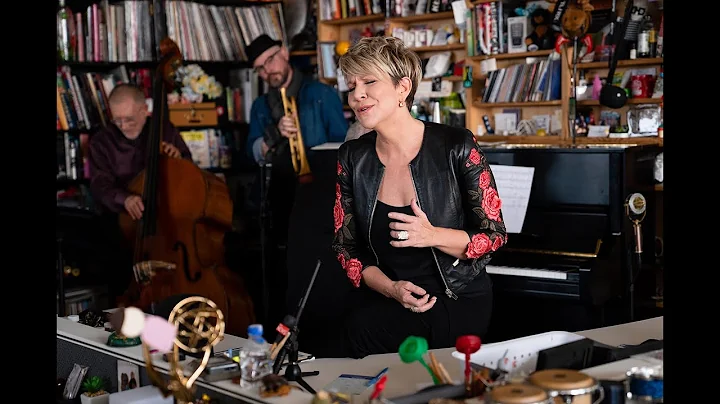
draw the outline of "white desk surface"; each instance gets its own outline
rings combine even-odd
[[[389,367],[387,384],[384,393],[385,397],[392,397],[411,393],[430,382],[426,369],[419,365],[410,365],[402,363],[398,355],[394,353],[368,356],[362,359],[336,358],[318,359],[300,363],[303,371],[319,371],[320,375],[305,378],[316,391],[321,389],[343,373],[366,375],[374,375],[384,368]],[[64,318],[57,318],[57,337],[101,351],[113,356],[144,366],[141,346],[125,348],[109,347],[105,344],[109,333],[100,328],[94,328],[79,324]],[[626,324],[578,332],[578,334],[607,345],[638,344],[648,339],[663,339],[663,317],[650,319]],[[248,401],[289,404],[299,403],[308,404],[311,399],[310,395],[295,389],[288,397],[282,398],[261,399],[256,392],[244,389],[229,381],[209,383],[198,380],[198,384],[232,397],[243,398]],[[632,358],[585,370],[589,375],[604,379],[620,379],[630,367],[648,364],[642,360]],[[446,348],[433,351],[437,359],[444,364],[453,379],[462,380],[462,363],[451,356],[455,348]],[[227,335],[215,348],[216,352],[231,348],[242,347],[246,339]],[[167,369],[167,364],[156,354],[155,365],[162,369]]]
[[[89,348],[144,367],[145,363],[141,346],[127,347],[111,347],[106,345],[107,339],[110,333],[101,328],[93,328],[58,316],[57,321],[57,338]],[[267,399],[261,398],[256,389],[244,389],[228,380],[211,383],[205,382],[199,379],[196,384],[206,388],[243,401],[260,403],[309,404],[312,399],[312,395],[293,388],[289,396],[283,397],[276,397]],[[216,352],[233,348],[242,347],[247,340],[242,338],[226,334],[223,340],[218,343],[215,348]],[[160,354],[153,354],[153,360],[155,367],[161,369],[167,374],[168,364],[164,362]],[[182,363],[185,364],[194,358],[188,358]]]

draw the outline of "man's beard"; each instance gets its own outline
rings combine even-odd
[[[271,88],[280,88],[287,81],[289,74],[289,67],[286,67],[283,72],[279,73],[275,73],[271,74],[268,78],[268,83]],[[280,79],[276,80],[277,77],[280,77]]]

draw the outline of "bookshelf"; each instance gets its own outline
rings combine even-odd
[[[89,192],[89,174],[87,170],[87,146],[92,137],[111,121],[106,98],[118,82],[131,82],[146,90],[146,97],[151,98],[152,76],[158,64],[157,43],[168,36],[180,47],[184,66],[196,64],[223,86],[222,96],[209,100],[215,104],[210,110],[219,118],[200,122],[212,124],[177,128],[182,132],[206,132],[209,139],[213,130],[219,142],[222,137],[230,148],[231,165],[224,164],[222,150],[211,167],[201,167],[225,177],[236,206],[243,206],[242,194],[235,191],[257,172],[257,166],[245,152],[250,106],[263,89],[246,58],[245,47],[262,32],[287,43],[282,1],[251,2],[234,0],[127,0],[65,0],[56,2],[58,14],[65,9],[67,27],[58,26],[59,37],[66,33],[72,44],[67,55],[59,51],[57,57],[57,174],[56,178],[58,229],[69,232],[60,250],[69,264],[83,275],[63,275],[61,263],[59,279],[64,280],[67,293],[58,292],[58,312],[62,303],[66,313],[73,313],[94,305],[105,306],[108,292],[95,289],[93,284],[103,285],[111,283],[105,278],[92,278],[97,262],[82,258],[105,246],[105,241],[92,235],[100,234],[98,229],[81,227],[82,222],[97,220],[95,206]],[[89,246],[77,247],[90,234]],[[84,230],[71,232],[76,227]]]
[[[146,90],[146,97],[151,98],[152,75],[158,64],[157,44],[166,36],[174,40],[182,52],[183,65],[198,65],[207,75],[215,78],[223,87],[223,95],[210,101],[216,104],[219,116],[214,125],[176,125],[180,131],[205,131],[211,136],[213,130],[225,149],[230,148],[230,165],[220,162],[228,160],[220,156],[207,168],[211,171],[225,174],[252,169],[244,154],[244,138],[247,134],[247,123],[250,103],[261,89],[256,76],[242,73],[252,70],[245,55],[245,47],[262,32],[287,43],[282,1],[257,1],[225,0],[221,1],[189,0],[162,1],[158,0],[124,1],[94,0],[66,0],[60,3],[67,7],[69,52],[58,51],[58,189],[87,182],[82,163],[89,137],[108,123],[110,118],[107,106],[107,97],[114,86],[121,82],[133,82]],[[65,155],[65,162],[61,161],[60,153]],[[251,91],[243,91],[243,86],[248,86]]]
[[[462,76],[447,76],[442,79],[453,82],[453,92],[463,92],[466,113],[465,126],[475,134],[480,141],[525,144],[565,144],[573,142],[569,114],[572,98],[571,83],[578,81],[573,79],[572,50],[557,53],[551,50],[515,53],[500,53],[492,55],[478,54],[470,48],[478,46],[476,42],[469,44],[465,42],[437,47],[429,46],[413,48],[423,59],[437,52],[452,51],[453,62],[472,66],[473,78],[471,87],[462,89]],[[481,97],[487,84],[487,76],[482,74],[481,65],[491,58],[499,70],[532,61],[547,60],[552,54],[559,64],[560,91],[559,96],[541,100],[511,102],[483,102]],[[357,16],[349,16],[341,10],[352,2],[337,2],[333,7],[330,0],[318,0],[318,42],[350,41],[352,30],[361,30],[368,25],[383,26],[385,35],[391,35],[395,28],[406,29],[417,24],[436,29],[446,24],[455,25],[452,11],[443,11],[403,17],[397,17],[379,13]],[[560,127],[558,131],[541,136],[533,135],[505,135],[500,134],[477,136],[484,131],[483,117],[488,116],[495,129],[494,114],[509,110],[519,110],[520,119],[529,119],[536,115],[555,115]],[[663,137],[601,138],[592,138],[577,136],[574,143],[592,145],[623,144],[650,144],[663,145]],[[620,60],[615,73],[631,69],[654,67],[656,77],[663,62],[662,58]],[[578,75],[583,72],[590,88],[595,75],[606,76],[608,71],[608,61],[577,64]],[[630,106],[660,104],[661,99],[643,98],[630,98],[625,107],[616,110],[624,119]],[[603,108],[597,100],[583,100],[576,103],[577,110],[591,109],[597,123]],[[467,8],[473,10],[477,6],[501,2],[508,9],[508,3],[497,0],[466,1]],[[596,10],[610,9],[610,1],[593,0]],[[329,4],[332,9],[339,9],[334,19],[329,19],[333,12],[326,10]],[[337,83],[335,79],[319,78],[330,85]]]

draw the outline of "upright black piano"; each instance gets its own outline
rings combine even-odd
[[[494,284],[495,301],[489,339],[494,341],[554,330],[577,331],[631,320],[628,292],[631,278],[638,272],[633,264],[634,240],[631,222],[626,215],[625,202],[628,196],[636,192],[642,193],[648,202],[647,220],[642,221],[644,257],[640,262],[653,263],[654,207],[651,202],[654,185],[653,167],[655,158],[662,150],[656,146],[633,146],[615,145],[593,146],[539,146],[500,145],[481,147],[491,165],[535,167],[526,216],[520,233],[510,233],[508,243],[496,253],[486,269]]]

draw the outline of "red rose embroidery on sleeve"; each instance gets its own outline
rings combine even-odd
[[[467,249],[465,253],[468,258],[478,258],[491,251],[492,245],[488,235],[483,233],[478,233],[472,237],[470,242],[468,244]]]
[[[336,234],[342,225],[344,220],[344,212],[341,206],[340,201],[339,199],[336,199],[333,211],[334,215],[334,227]]]
[[[341,205],[341,194],[340,187],[339,183],[336,183],[336,197],[333,211],[334,217],[334,227],[336,234],[342,225],[344,220],[344,212]]]
[[[490,175],[489,171],[486,170],[481,173],[479,177],[479,185],[478,183],[479,188],[484,190],[488,188],[490,185]]]
[[[337,259],[343,269],[344,267],[345,269],[346,261],[344,254],[341,253],[337,255]]]
[[[481,204],[482,208],[489,220],[498,221],[500,218],[500,213],[502,202],[495,188],[488,188],[483,190],[483,198]]]
[[[337,175],[342,175],[343,172],[342,167],[339,161],[337,164]]]
[[[492,251],[497,251],[505,242],[505,241],[502,236],[497,236],[494,240],[492,244]]]
[[[361,262],[357,258],[352,258],[345,262],[344,270],[345,269],[348,277],[352,283],[355,287],[359,287],[360,285],[362,266]]]
[[[481,157],[478,151],[476,151],[478,150],[473,148],[470,153],[468,158],[468,162],[466,163],[466,167],[470,167],[470,163],[477,165],[479,165],[481,161]]]

